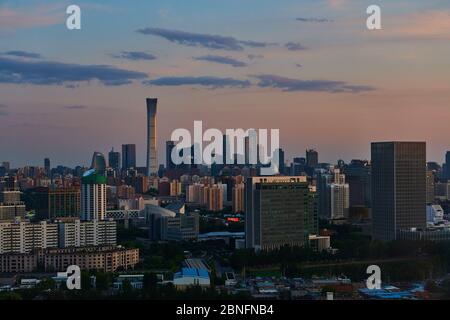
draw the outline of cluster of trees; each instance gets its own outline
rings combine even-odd
[[[68,290],[65,286],[57,287],[56,283],[51,279],[46,279],[34,288],[0,293],[0,300],[21,300],[44,299],[52,300],[75,299],[79,300],[112,299],[118,299],[122,300],[127,299],[134,300],[151,299],[168,300],[166,299],[196,300],[247,299],[251,297],[244,294],[232,295],[222,292],[218,292],[212,287],[207,289],[203,289],[198,286],[193,286],[182,291],[176,289],[171,283],[163,285],[159,284],[155,273],[144,273],[143,289],[134,289],[129,282],[125,281],[120,290],[112,291],[111,288],[114,280],[118,274],[99,272],[82,272],[81,279],[81,290]],[[96,286],[92,287],[91,278],[94,274],[96,278]]]

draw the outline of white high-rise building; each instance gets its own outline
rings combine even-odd
[[[332,183],[330,186],[330,193],[331,219],[342,219],[348,217],[349,203],[349,185],[344,183],[345,184],[337,183]]]
[[[84,174],[82,178],[81,195],[81,219],[89,221],[94,220],[104,220],[106,215],[106,180],[105,176],[98,174],[93,168]]]
[[[46,222],[45,220],[38,223],[31,223],[28,221],[22,221],[18,220],[16,221],[8,221],[0,222],[0,254],[11,253],[13,252],[18,253],[28,253],[36,249],[54,248],[58,246],[58,229],[56,224]]]
[[[61,221],[58,223],[59,233],[59,248],[74,247],[92,246],[111,245],[116,245],[117,236],[116,235],[116,223],[114,220],[92,221],[81,221],[77,219],[72,221]]]

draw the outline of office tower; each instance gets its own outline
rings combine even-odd
[[[371,144],[372,170],[372,194],[373,238],[381,240],[396,240],[398,231],[414,228],[426,228],[426,142],[377,142]]]
[[[108,155],[108,161],[109,167],[115,170],[119,170],[120,168],[120,152],[116,152],[115,153],[114,148],[112,148]]]
[[[96,172],[95,169],[91,169],[84,174],[81,180],[81,219],[89,221],[94,220],[104,220],[106,212],[106,177]]]
[[[50,159],[45,157],[44,162],[45,173],[47,177],[50,177],[51,172],[51,168]]]
[[[146,103],[147,101],[147,161],[146,165],[147,169],[147,176],[156,176],[158,172],[157,146],[156,133],[156,125],[157,103],[157,99],[153,99],[147,98]]]
[[[130,178],[126,180],[128,184],[134,187],[137,194],[142,194],[146,193],[149,189],[149,177],[141,175],[137,176],[135,176]]]
[[[443,175],[445,179],[450,179],[450,151],[447,151],[445,155],[445,162],[443,168]]]
[[[123,144],[122,147],[122,168],[124,171],[131,168],[136,168],[136,145],[134,144]]]
[[[426,202],[427,204],[431,204],[434,202],[435,194],[435,179],[434,172],[432,171],[427,170],[426,173]]]
[[[172,160],[172,151],[175,147],[175,142],[173,141],[166,141],[166,169],[174,169],[176,166]]]
[[[99,152],[94,152],[92,159],[91,165],[91,169],[95,169],[98,174],[105,175],[106,169],[106,162],[105,158],[103,154]]]
[[[65,217],[80,217],[80,211],[81,200],[80,195],[80,188],[76,186],[72,187],[39,187],[27,189],[24,193],[24,200],[27,210],[34,210],[37,219],[44,220]]]
[[[312,149],[307,149],[306,152],[306,165],[311,168],[314,168],[318,166],[318,153],[316,150]]]
[[[247,178],[245,186],[245,213],[246,247],[258,249],[273,249],[278,248],[284,245],[301,246],[308,244],[309,235],[318,233],[317,200],[316,193],[308,184],[305,176],[289,177],[255,177]]]
[[[244,203],[245,205],[244,197],[245,199],[245,184],[243,183],[239,183],[241,184],[237,184],[233,187],[232,194],[232,208],[233,212],[244,212],[245,210]]]
[[[360,206],[371,207],[371,168],[367,160],[352,160],[345,168],[345,177],[346,181],[349,185],[350,199],[350,206]]]
[[[332,182],[332,176],[322,168],[317,174],[317,178],[316,183],[318,198],[318,214],[321,218],[330,219],[330,195],[329,186]]]

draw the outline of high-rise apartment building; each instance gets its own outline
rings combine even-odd
[[[205,188],[207,193],[207,206],[208,210],[213,211],[221,211],[223,208],[223,203],[224,193],[222,188],[217,185],[215,185]]]
[[[329,188],[330,194],[330,219],[341,219],[348,218],[349,208],[349,185],[344,183],[332,183]]]
[[[181,195],[182,191],[182,186],[181,182],[177,180],[174,180],[170,182],[170,196],[175,197]]]
[[[309,186],[305,176],[284,177],[276,176],[271,177],[255,177],[247,178],[245,186],[245,213],[246,247],[258,249],[273,249],[278,248],[284,245],[296,245],[300,246],[308,244],[310,235],[318,233],[317,199],[315,190]]]
[[[31,223],[27,221],[4,221],[0,223],[0,254],[11,253],[28,253],[36,249],[54,248],[58,246],[58,229],[57,224],[42,221],[38,223]]]
[[[405,230],[413,228],[426,228],[426,142],[377,142],[371,144],[372,170],[372,194],[373,238],[381,240],[395,240],[399,230]]]
[[[98,173],[93,169],[91,169],[84,174],[81,181],[82,182],[81,189],[81,219],[90,221],[91,220],[104,220],[106,213],[106,177]]]
[[[116,245],[117,240],[116,229],[116,222],[112,220],[104,220],[100,221],[96,220],[90,221],[81,221],[78,219],[67,219],[65,220],[58,221],[58,245],[60,248],[93,246],[110,245]]]
[[[158,173],[157,142],[156,135],[156,129],[157,121],[156,123],[157,105],[157,99],[153,98],[146,98],[147,108],[147,161],[146,165],[147,169],[147,176],[156,176]]]
[[[232,208],[233,212],[244,212],[245,210],[244,203],[245,205],[245,185],[244,183],[240,183],[235,185],[232,190]]]

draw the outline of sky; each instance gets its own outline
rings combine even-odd
[[[286,159],[305,155],[305,148],[316,148],[319,153],[319,161],[335,163],[339,159],[370,159],[370,142],[398,140],[427,141],[427,160],[442,163],[445,151],[450,150],[450,2],[446,0],[279,0],[188,0],[127,0],[70,1],[0,0],[0,161],[10,161],[12,167],[43,164],[43,158],[49,157],[54,165],[89,165],[94,151],[106,153],[113,147],[119,152],[122,144],[133,143],[137,145],[138,166],[145,166],[146,144],[146,116],[145,97],[158,97],[157,137],[160,163],[165,161],[165,142],[177,127],[193,131],[194,120],[202,120],[204,128],[280,129],[280,145],[286,150]],[[76,3],[81,9],[81,30],[69,30],[66,26],[66,7]],[[382,30],[367,30],[367,6],[377,4],[381,7]]]

